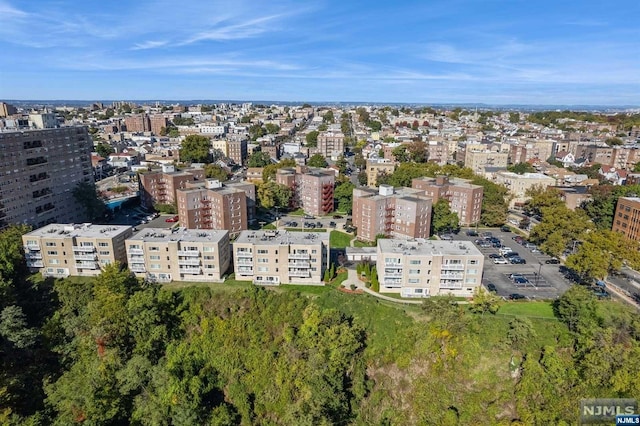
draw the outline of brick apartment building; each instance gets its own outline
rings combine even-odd
[[[278,231],[243,231],[233,244],[233,251],[234,271],[237,280],[250,280],[259,285],[300,284],[322,285],[323,276],[329,261],[329,233],[313,233]]]
[[[450,178],[446,176],[439,176],[435,178],[424,177],[412,179],[412,188],[422,190],[426,196],[432,198],[434,205],[439,199],[443,198],[449,201],[451,211],[457,213],[460,221],[460,225],[467,226],[480,222],[480,218],[483,196],[483,187],[478,185],[471,184],[469,180],[454,178]]]
[[[612,230],[614,231],[623,233],[627,238],[640,241],[640,197],[620,197],[618,200],[613,220]]]
[[[292,207],[299,207],[303,209],[306,214],[315,215],[326,215],[334,210],[334,197],[335,175],[334,171],[326,169],[311,168],[304,166],[299,166],[295,168],[283,168],[278,170],[276,174],[276,182],[280,184],[285,185],[292,189],[293,193],[292,202]]]
[[[227,156],[231,159],[238,165],[244,165],[247,158],[248,153],[247,148],[247,141],[244,139],[240,140],[227,140]]]
[[[147,114],[141,113],[143,114],[138,114],[129,116],[125,118],[125,125],[128,132],[139,133],[147,132],[151,131],[151,122]]]
[[[469,241],[434,241],[421,239],[408,241],[393,239],[379,239],[377,249],[376,268],[378,273],[381,292],[399,293],[403,297],[426,297],[450,294],[460,297],[471,297],[477,287],[481,284],[483,269],[484,255]]]
[[[162,128],[166,128],[168,124],[168,121],[166,117],[162,115],[154,115],[150,117],[150,130],[155,136],[160,135]]]
[[[139,173],[139,189],[141,205],[145,208],[152,209],[154,204],[176,204],[176,194],[177,189],[182,189],[186,188],[188,182],[201,181],[205,180],[205,173],[204,169],[189,169],[182,171],[176,171],[174,165],[163,165],[161,170]]]
[[[339,131],[325,131],[319,133],[317,140],[317,151],[324,156],[327,157],[334,155],[339,155],[344,153],[344,134]]]
[[[366,163],[367,185],[368,187],[373,188],[377,187],[377,180],[379,175],[385,174],[389,175],[393,173],[395,169],[397,163],[386,158],[382,159],[368,159]]]
[[[408,188],[401,188],[396,191],[393,187],[381,184],[378,190],[368,189],[353,189],[353,211],[352,218],[353,224],[357,229],[357,239],[373,242],[379,233],[389,237],[405,239],[410,238],[428,238],[430,234],[432,200],[424,195],[424,191]]]
[[[248,228],[248,224],[254,220],[255,210],[255,185],[248,183],[243,183],[224,185],[217,180],[209,179],[202,184],[188,184],[187,188],[177,190],[177,206],[181,225],[190,229],[222,229],[228,231],[233,238],[240,232]]]
[[[86,219],[83,209],[73,197],[73,189],[81,182],[93,182],[93,175],[91,157],[93,146],[86,127],[75,126],[58,128],[4,132],[0,132],[0,227],[13,223],[26,223],[38,228],[50,223],[69,223],[80,222]]]
[[[45,276],[59,277],[78,276],[95,276],[101,274],[101,268],[108,264],[116,262],[126,263],[125,239],[132,235],[132,228],[128,226],[106,225],[94,225],[87,223],[78,225],[70,224],[50,224],[26,234],[22,236],[27,266],[31,272],[40,272]]]
[[[222,282],[231,262],[231,257],[229,239],[229,233],[224,230],[190,230],[182,228],[165,229],[153,228],[146,228],[126,240],[126,253],[129,269],[138,277],[158,282],[169,282],[175,280],[181,281]]]

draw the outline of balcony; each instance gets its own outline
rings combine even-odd
[[[463,271],[465,268],[466,267],[462,264],[443,264],[442,267],[442,271],[448,270],[452,270]]]
[[[251,267],[238,267],[237,269],[237,273],[244,275],[253,275],[253,268]]]
[[[306,253],[290,253],[288,256],[289,259],[293,259],[308,260],[311,258],[310,254]]]
[[[26,253],[26,255],[25,256],[27,261],[32,260],[36,260],[41,259],[43,258],[41,253],[37,252],[35,253]]]
[[[74,246],[71,248],[75,251],[84,252],[95,252],[96,250],[95,246]]]
[[[289,271],[288,275],[291,277],[306,278],[310,278],[310,271],[308,270],[289,270]]]
[[[94,270],[99,269],[99,264],[98,266],[97,262],[80,262],[75,265],[77,269],[89,269]]]
[[[200,251],[198,250],[178,250],[177,252],[178,256],[189,257],[199,257],[200,255]]]
[[[240,258],[236,260],[236,263],[239,265],[253,265],[253,259],[245,258]]]
[[[142,249],[132,248],[130,248],[126,251],[131,255],[144,255],[144,250]]]
[[[180,267],[179,272],[183,274],[200,275],[202,273],[201,268],[196,268],[188,267],[186,268],[181,268]]]
[[[178,259],[178,264],[181,265],[194,265],[199,266],[200,264],[200,259],[186,258],[188,259]]]
[[[391,279],[385,278],[383,281],[383,285],[389,287],[400,288],[402,284],[402,281],[397,279]]]
[[[133,272],[141,273],[145,273],[146,271],[145,265],[143,264],[130,264],[129,266],[129,270]]]
[[[288,263],[288,267],[292,268],[309,268],[311,267],[310,262],[301,262],[297,261],[299,262],[290,262]]]
[[[442,279],[446,279],[459,280],[463,279],[463,274],[451,273],[441,273],[440,278]]]
[[[402,278],[403,276],[403,274],[401,272],[387,273],[385,271],[384,276],[386,278]]]
[[[33,252],[35,251],[39,251],[41,250],[40,246],[36,245],[28,245],[24,247],[25,252],[29,251]]]
[[[39,268],[44,267],[44,263],[40,260],[36,261],[33,261],[27,260],[27,267],[32,268]]]
[[[253,256],[252,252],[244,251],[237,251],[234,255],[238,258],[253,258]]]
[[[90,255],[78,255],[74,254],[74,260],[85,261],[94,261],[97,259],[97,255],[94,254]]]

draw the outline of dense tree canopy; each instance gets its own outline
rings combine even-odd
[[[95,146],[95,150],[98,155],[104,158],[108,158],[110,154],[114,153],[116,151],[115,150],[111,145],[101,142]]]
[[[336,205],[336,209],[341,212],[346,212],[344,213],[350,214],[352,210],[353,194],[353,189],[356,187],[348,180],[345,181],[337,185],[334,192],[334,198]]]
[[[216,164],[207,164],[204,168],[206,177],[216,179],[222,182],[226,182],[229,178],[229,173],[224,169],[220,166]]]
[[[267,181],[258,185],[257,190],[257,196],[259,205],[266,209],[271,209],[275,207],[284,208],[289,207],[292,195],[292,190],[285,185],[279,184],[274,181]]]
[[[96,189],[95,184],[83,181],[78,183],[72,191],[73,197],[84,211],[86,220],[90,221],[104,219],[105,213],[107,212],[107,208],[103,200],[99,198]]]
[[[187,163],[211,163],[211,156],[210,152],[211,148],[211,140],[207,137],[199,135],[189,135],[182,141],[179,153],[180,157],[180,161]]]
[[[319,132],[314,130],[308,133],[307,134],[305,138],[307,147],[316,147],[317,145],[317,140],[319,133]]]
[[[308,167],[317,167],[322,168],[327,167],[328,164],[325,158],[322,154],[313,154],[315,155],[311,156],[307,162]]]
[[[261,151],[254,151],[249,157],[247,163],[248,167],[264,167],[268,165],[272,164],[270,155],[268,153]]]
[[[529,163],[523,162],[515,164],[514,164],[507,167],[507,170],[521,175],[525,173],[533,173],[536,171],[534,167]]]
[[[441,234],[447,232],[458,232],[460,228],[459,223],[459,218],[457,213],[451,211],[449,203],[445,198],[441,198],[433,205],[433,209],[431,221],[432,229],[432,234]]]

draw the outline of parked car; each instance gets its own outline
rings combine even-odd
[[[478,232],[474,230],[467,230],[466,233],[467,236],[471,236],[473,237],[478,236]]]
[[[510,294],[509,297],[510,300],[519,300],[526,299],[526,296],[516,293],[512,293],[514,294]]]
[[[520,276],[521,277],[518,277],[513,280],[515,284],[528,284],[530,283],[528,279],[524,277]]]
[[[560,260],[556,258],[546,259],[545,262],[547,264],[560,264]]]
[[[329,226],[333,228],[337,227],[336,226],[336,223],[332,221],[330,223],[329,221]]]
[[[511,252],[505,253],[504,252],[503,257],[507,258],[520,257],[518,253],[513,251]]]
[[[494,264],[508,264],[509,262],[508,260],[502,257],[498,258],[496,258],[493,260]],[[512,262],[513,264],[513,261]]]
[[[486,242],[482,242],[478,244],[480,246],[478,247],[485,248],[489,248],[491,247],[491,243],[484,241]]]
[[[177,216],[174,216],[170,218],[165,219],[165,222],[173,223],[174,222],[178,222],[179,220],[179,216],[175,215]]]
[[[335,219],[341,219],[344,217],[340,215],[333,215],[332,218]]]
[[[449,234],[444,234],[439,236],[441,240],[449,241],[453,240],[453,235]]]
[[[517,257],[511,257],[509,260],[510,263],[513,264],[526,264],[526,260],[522,258],[515,256]]]
[[[322,228],[323,226],[321,222],[319,220],[316,224],[317,229],[318,228]]]
[[[504,246],[506,247],[501,247],[499,250],[500,254],[504,254],[503,255],[506,253],[513,252],[513,250],[509,247]]]
[[[311,215],[306,214],[302,217],[304,217],[304,219],[315,219],[315,217]]]
[[[504,225],[500,228],[502,232],[511,232],[511,228],[509,226],[505,225]]]
[[[502,258],[502,255],[496,253],[492,253],[487,256],[492,259]]]
[[[523,278],[524,276],[522,274],[518,273],[513,273],[509,275],[509,277],[511,280],[515,280],[517,278]]]
[[[305,229],[306,228],[314,228],[317,226],[314,223],[306,222],[304,224]]]
[[[298,225],[298,223],[294,221],[293,221],[289,223],[289,226],[292,227],[297,227]]]
[[[497,248],[501,248],[502,246],[503,245],[499,242],[493,242],[492,245],[492,247]]]
[[[496,288],[495,284],[491,283],[488,283],[487,286],[486,285],[488,291],[493,292],[497,292],[497,288]]]

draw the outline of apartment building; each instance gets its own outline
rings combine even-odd
[[[244,165],[248,155],[247,148],[247,141],[244,139],[240,140],[227,140],[227,156],[231,159],[238,165]]]
[[[449,294],[459,297],[471,297],[476,289],[482,282],[484,256],[470,241],[434,241],[422,239],[408,241],[395,239],[378,239],[376,268],[380,285],[380,292],[398,293],[403,297],[426,297]]]
[[[367,160],[366,164],[367,184],[368,187],[373,188],[377,187],[377,180],[379,175],[386,174],[392,174],[394,171],[397,163],[388,159],[384,158],[385,159],[375,159]]]
[[[27,265],[31,272],[40,272],[45,276],[57,277],[80,276],[95,276],[101,274],[101,268],[108,264],[115,262],[126,263],[125,240],[132,235],[132,228],[128,226],[104,225],[95,225],[86,223],[81,225],[67,224],[50,224],[30,232],[22,236]]]
[[[415,238],[428,238],[430,234],[430,229],[432,205],[432,199],[424,195],[424,191],[410,188],[400,188],[396,190],[391,186],[381,184],[378,190],[368,189],[353,189],[353,206],[352,221],[357,230],[357,236],[359,240],[373,242],[379,233],[389,237],[404,239]]]
[[[427,145],[428,157],[429,161],[435,163],[439,165],[447,165],[449,158],[449,144],[444,142],[438,141],[429,141]]]
[[[0,117],[8,117],[12,115],[17,114],[17,110],[13,105],[5,103],[6,102],[0,102]]]
[[[138,133],[147,132],[151,131],[151,122],[147,114],[141,113],[143,114],[138,114],[129,116],[125,118],[125,125],[128,132],[133,132]]]
[[[177,171],[173,165],[163,165],[161,170],[157,170],[139,173],[139,190],[141,205],[148,209],[152,209],[154,204],[173,204],[177,202],[176,191],[187,187],[187,183],[197,181],[203,181],[205,177],[205,170],[199,168],[187,169],[183,171]]]
[[[509,153],[505,152],[498,152],[490,150],[479,150],[467,147],[465,150],[464,159],[465,167],[472,169],[475,174],[484,175],[486,167],[497,168],[502,168],[506,169],[508,162]]]
[[[496,183],[506,186],[512,196],[510,203],[510,207],[517,205],[522,205],[530,198],[526,195],[526,191],[536,186],[544,188],[556,185],[556,179],[553,178],[540,173],[528,173],[520,174],[504,171],[495,173],[495,179]]]
[[[188,229],[219,229],[229,231],[232,237],[236,236],[239,232],[248,228],[248,222],[254,219],[255,209],[255,186],[251,184],[236,184],[224,185],[217,180],[207,179],[203,184],[194,185],[189,183],[187,188],[177,190],[176,198],[180,223]],[[251,219],[249,218],[247,204],[247,191],[253,192],[253,210]]]
[[[26,223],[38,228],[50,223],[73,223],[85,220],[85,212],[73,196],[73,191],[80,182],[93,182],[91,155],[93,146],[86,127],[75,126],[61,128],[0,132],[0,227],[13,223]]]
[[[223,282],[225,274],[229,268],[231,261],[229,234],[227,230],[191,230],[183,228],[164,229],[156,228],[146,228],[126,240],[126,256],[129,269],[138,277],[157,282],[186,281],[211,282]]]
[[[243,231],[233,243],[233,256],[235,277],[239,280],[251,280],[254,284],[265,285],[296,284],[323,285],[323,277],[329,261],[329,233],[313,233],[278,231]]]
[[[160,135],[163,128],[165,128],[165,130],[168,125],[168,121],[167,118],[163,115],[154,115],[150,117],[150,131],[155,135]]]
[[[293,195],[291,203],[293,207],[299,207],[303,209],[306,214],[315,215],[325,215],[333,211],[334,207],[334,198],[335,174],[333,170],[315,168],[311,168],[304,166],[298,166],[295,168],[283,168],[276,171],[276,183],[285,185],[292,189]]]
[[[317,140],[317,151],[324,156],[327,157],[335,155],[340,155],[344,153],[344,134],[340,131],[325,131],[319,133]]]
[[[426,196],[432,198],[434,204],[441,198],[446,199],[449,203],[451,211],[457,213],[462,226],[468,226],[479,222],[480,220],[483,196],[483,187],[478,185],[471,184],[469,180],[454,178],[450,178],[446,176],[439,176],[435,178],[424,177],[412,179],[412,188],[422,190]]]
[[[613,166],[614,159],[613,154],[613,148],[609,146],[593,144],[585,145],[582,144],[577,146],[576,151],[575,158],[584,158],[588,162],[593,163],[597,163],[602,165],[606,165]]]
[[[640,241],[640,197],[620,197],[617,202],[615,214],[614,214],[612,230],[614,231],[623,233],[627,238]]]
[[[526,139],[510,146],[510,162],[514,164],[527,162],[534,159],[537,159],[541,161],[545,161],[554,154],[554,141],[550,140],[528,140]]]

